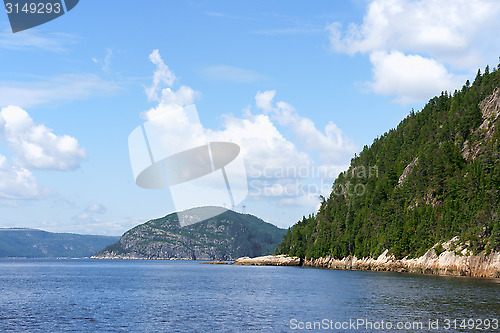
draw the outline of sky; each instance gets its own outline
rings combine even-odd
[[[413,109],[420,110],[429,99],[445,90],[460,89],[467,79],[473,80],[478,70],[498,65],[500,50],[500,2],[493,0],[385,0],[315,1],[314,5],[303,1],[174,1],[152,0],[142,2],[81,0],[75,8],[57,19],[25,31],[12,33],[6,13],[0,14],[0,227],[30,227],[55,232],[118,235],[139,224],[175,211],[174,199],[169,189],[157,190],[145,189],[136,185],[129,154],[128,137],[134,129],[175,109],[195,104],[202,135],[209,140],[235,142],[240,146],[247,182],[248,194],[245,200],[234,207],[235,211],[250,213],[280,227],[289,227],[306,215],[317,212],[321,195],[328,196],[337,174],[346,169],[356,153],[399,123]],[[185,139],[178,143],[194,148],[197,141]],[[163,122],[164,132],[172,131],[172,122]]]

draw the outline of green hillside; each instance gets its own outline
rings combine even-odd
[[[245,256],[256,256],[272,254],[283,237],[286,231],[249,214],[242,214],[228,210],[223,213],[202,222],[182,227],[180,226],[177,214],[173,213],[161,218],[155,219],[135,227],[124,234],[117,243],[109,246],[95,255],[96,258],[114,258],[127,257],[151,259],[166,259],[170,258],[181,259],[220,260],[230,260]],[[190,214],[194,216],[203,215],[206,210],[218,209],[214,207],[201,207],[185,211],[184,214]]]
[[[279,247],[278,253],[310,258],[316,258],[329,255],[339,258],[354,255],[358,257],[376,257],[386,248],[397,257],[418,257],[435,244],[458,236],[462,243],[475,253],[482,252],[500,251],[500,151],[499,146],[500,72],[496,69],[491,72],[487,66],[483,74],[479,71],[473,83],[466,82],[462,89],[451,94],[445,92],[431,99],[420,112],[412,112],[398,126],[376,139],[370,147],[365,146],[359,155],[352,159],[349,169],[339,175],[332,186],[332,194],[324,200],[318,213],[304,218],[290,229]]]
[[[48,258],[69,257],[73,258],[88,257],[110,244],[114,243],[120,237],[112,236],[84,235],[65,233],[53,233],[35,229],[17,228],[12,228],[8,229],[0,229],[0,257]]]

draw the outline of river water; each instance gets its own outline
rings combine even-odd
[[[70,259],[56,260],[0,259],[0,332],[280,332],[471,332],[475,331],[500,332],[500,280],[416,275],[395,273],[326,270],[313,268],[206,265],[196,261],[151,261]]]

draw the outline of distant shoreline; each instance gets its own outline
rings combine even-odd
[[[424,256],[414,259],[396,259],[388,254],[387,250],[376,259],[372,258],[358,259],[352,256],[341,259],[336,259],[330,256],[316,259],[306,259],[281,255],[271,255],[256,257],[242,257],[235,260],[195,260],[188,258],[139,258],[135,257],[123,258],[111,258],[93,257],[71,258],[64,257],[54,258],[1,257],[0,260],[91,260],[95,259],[104,260],[125,260],[136,261],[140,260],[153,261],[194,261],[202,264],[248,266],[284,266],[316,268],[338,270],[365,271],[406,273],[424,275],[449,276],[461,277],[490,278],[496,279],[500,278],[500,253],[494,253],[487,256],[483,254],[465,256],[449,251],[442,252],[438,257],[432,248]]]
[[[0,260],[5,259],[24,260],[71,260],[88,259],[92,259],[89,257],[0,257]]]

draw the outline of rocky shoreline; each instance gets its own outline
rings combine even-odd
[[[500,278],[500,253],[492,253],[488,255],[483,253],[476,255],[472,255],[466,250],[455,249],[451,250],[450,245],[454,240],[441,245],[446,249],[438,255],[434,247],[421,257],[413,259],[396,259],[386,250],[377,258],[365,258],[359,259],[354,256],[346,257],[342,259],[336,259],[330,256],[314,259],[301,259],[296,257],[278,256],[270,256],[251,258],[247,257],[238,259],[232,264],[239,265],[261,265],[284,266],[298,266],[330,269],[345,270],[380,271],[393,272],[401,272],[425,274],[479,277],[496,278]]]
[[[397,260],[393,257],[388,255],[388,251],[386,251],[376,259],[372,258],[365,258],[361,259],[351,256],[341,259],[336,259],[329,257],[314,259],[304,260],[303,266],[309,267],[348,270],[380,271],[399,272],[440,275],[463,276],[477,277],[500,278],[500,254],[496,253],[487,256],[483,254],[466,256],[460,255],[452,251],[445,251],[438,256],[433,250],[427,252],[424,256],[414,259],[403,259]]]

